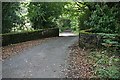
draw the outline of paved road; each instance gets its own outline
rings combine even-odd
[[[58,35],[60,36],[76,36],[78,35],[70,32],[63,32]]]
[[[3,78],[64,78],[65,76],[63,72],[61,71],[65,69],[67,65],[66,60],[68,56],[67,52],[68,48],[68,46],[72,45],[74,42],[78,40],[78,37],[58,37],[56,38],[52,38],[39,45],[34,47],[31,49],[27,50],[20,54],[13,56],[9,59],[7,59],[3,62],[2,67],[3,72],[2,75]]]

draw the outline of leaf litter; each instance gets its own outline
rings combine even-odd
[[[36,46],[44,42],[45,41],[49,40],[50,39],[52,38],[44,38],[46,39],[41,39],[28,41],[15,44],[13,44],[6,46],[0,47],[1,51],[2,56],[1,54],[0,59],[1,60],[3,60],[10,57],[23,51],[28,49],[32,49],[31,48]],[[57,37],[52,37],[55,38]]]
[[[87,56],[89,52],[89,50],[86,50],[79,47],[78,43],[74,43],[73,45],[69,47],[69,55],[67,63],[68,61],[68,67],[66,71],[65,72],[66,77],[69,78],[91,78],[93,75],[93,69],[91,68],[93,68],[88,58],[87,57]]]

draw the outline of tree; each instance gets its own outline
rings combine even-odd
[[[58,17],[59,19],[59,17],[62,13],[64,6],[66,3],[51,2],[47,3],[49,2],[30,2],[29,6],[28,7],[28,13],[29,11],[28,16],[29,17],[31,22],[32,22],[32,27],[35,29],[41,29],[45,28],[56,27],[56,25],[55,21]]]
[[[89,28],[92,28],[93,30],[93,32],[98,32],[113,33],[118,33],[120,30],[120,26],[119,28],[120,24],[119,21],[120,9],[119,11],[120,8],[118,2],[117,4],[111,3],[112,4],[106,3],[94,3],[93,6],[88,5],[90,6],[89,7],[91,11],[91,15],[88,20],[85,21],[84,24],[85,25]],[[93,7],[94,6],[96,7]]]
[[[19,16],[20,14],[16,11],[19,11],[20,7],[19,8],[20,3],[18,2],[2,2],[2,33],[7,33],[11,31],[12,27],[16,27],[14,26],[18,25],[22,23],[22,21]]]
[[[79,6],[76,4],[76,2],[69,2],[64,6],[64,12],[62,14],[60,19],[63,19],[64,22],[64,19],[68,19],[70,21],[70,25],[68,26],[63,22],[63,24],[62,27],[63,27],[63,29],[66,29],[67,27],[69,27],[69,29],[72,29],[72,31],[79,32],[79,18],[81,16],[82,13],[82,11],[79,10]],[[66,28],[64,28],[65,26]],[[61,24],[58,24],[61,25]],[[80,6],[81,6],[81,5]],[[61,27],[61,26],[60,27]],[[61,28],[62,29],[62,28]]]

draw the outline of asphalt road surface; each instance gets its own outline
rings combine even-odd
[[[68,52],[67,54],[68,48],[68,47],[74,43],[74,42],[78,40],[78,37],[59,37],[55,38],[52,38],[47,41],[46,41],[43,43],[30,49],[26,50],[21,53],[11,57],[11,58],[6,59],[2,64],[2,77],[5,78],[63,78],[65,77],[65,73],[64,71],[67,67],[67,63],[66,61],[68,57]]]

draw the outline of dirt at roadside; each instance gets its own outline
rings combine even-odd
[[[69,54],[70,52],[68,62],[69,64],[67,72],[67,77],[70,78],[91,78],[93,74],[92,67],[92,65],[88,62],[90,62],[88,58],[87,59],[87,54],[90,52],[80,48],[79,47],[76,42],[75,44],[69,47]]]

